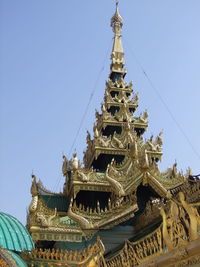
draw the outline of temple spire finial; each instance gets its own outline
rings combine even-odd
[[[111,19],[111,27],[112,27],[115,34],[120,34],[123,23],[123,20],[120,14],[119,13],[118,6],[119,2],[120,1],[116,0],[116,8],[115,13]]]
[[[112,80],[113,74],[113,73],[117,73],[122,74],[123,78],[125,75],[126,71],[124,68],[125,61],[124,60],[124,54],[121,37],[121,32],[123,24],[123,19],[119,13],[118,7],[119,1],[120,0],[116,0],[116,9],[114,14],[111,19],[111,26],[113,30],[114,34],[114,39],[112,52],[111,57],[112,62],[111,63],[111,73],[110,77]],[[116,77],[120,77],[119,75]],[[115,75],[114,75],[115,77],[117,76]]]

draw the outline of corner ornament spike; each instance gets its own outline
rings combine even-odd
[[[31,189],[31,193],[33,197],[36,196],[37,196],[38,192],[38,188],[36,180],[36,177],[33,173],[31,176],[33,180],[32,181]]]

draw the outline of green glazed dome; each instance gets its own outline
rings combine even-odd
[[[2,247],[6,249],[17,251],[19,252],[23,250],[27,250],[30,251],[34,246],[33,242],[30,235],[27,230],[17,219],[10,215],[0,212],[0,247]]]

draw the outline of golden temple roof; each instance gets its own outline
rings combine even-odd
[[[191,186],[187,181],[187,177],[178,171],[175,164],[165,172],[160,172],[158,164],[162,157],[163,140],[161,131],[154,139],[153,135],[148,139],[144,139],[143,135],[148,126],[148,114],[146,110],[135,116],[135,112],[138,107],[138,95],[133,90],[133,84],[124,81],[126,72],[124,68],[125,63],[121,35],[123,20],[119,12],[117,0],[115,12],[111,19],[111,24],[114,34],[109,78],[106,83],[104,101],[101,107],[101,112],[96,111],[96,121],[93,128],[93,136],[87,131],[87,147],[84,153],[84,165],[80,163],[75,152],[72,159],[63,158],[62,172],[65,179],[63,192],[55,194],[45,189],[41,184],[36,182],[36,177],[34,176],[31,190],[32,200],[29,208],[28,227],[35,242],[61,242],[82,243],[86,240],[91,240],[98,234],[105,230],[109,232],[115,227],[127,225],[136,230],[138,221],[142,229],[152,230],[151,226],[162,221],[159,208],[163,208],[162,215],[169,212],[168,206],[173,202],[173,208],[178,200],[178,192],[183,191],[188,201],[188,192],[192,189],[194,201],[198,199],[199,185]],[[145,244],[156,253],[164,251],[161,235],[162,226],[160,225],[155,233],[150,232],[150,240],[144,238],[145,242],[138,241],[136,247],[127,241],[122,253],[126,253],[127,249],[131,251],[133,258],[137,264],[143,261],[144,255],[141,261],[136,260],[135,253],[139,251],[138,247]],[[117,265],[111,265],[115,259],[107,260],[104,266],[120,266],[121,255],[117,254]],[[45,251],[44,255],[48,255],[49,251]],[[146,213],[150,206],[151,212]],[[39,250],[36,257],[40,258]],[[137,233],[133,231],[136,237]]]

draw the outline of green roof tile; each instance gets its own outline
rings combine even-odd
[[[20,251],[25,250],[23,249],[30,251],[34,246],[33,242],[27,230],[17,219],[10,215],[0,212],[0,246],[7,249],[11,250]]]
[[[67,212],[69,206],[69,202],[67,198],[65,197],[67,196],[61,195],[39,195],[39,198],[43,199],[43,200],[45,204],[48,208],[53,209],[57,208],[57,211],[63,212]]]

